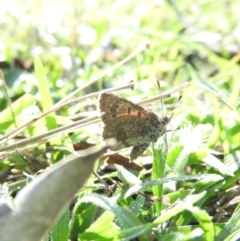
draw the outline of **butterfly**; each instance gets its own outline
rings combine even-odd
[[[167,124],[171,121],[172,115],[170,118],[166,116],[160,118],[152,112],[148,111],[142,107],[126,99],[113,94],[111,93],[105,92],[100,95],[99,100],[99,107],[100,109],[102,122],[104,123],[103,135],[103,139],[115,138],[117,140],[117,144],[111,150],[117,150],[128,147],[133,147],[130,154],[130,158],[132,161],[136,159],[149,147],[150,143],[155,143],[161,135],[162,136],[166,131]]]

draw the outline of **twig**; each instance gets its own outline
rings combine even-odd
[[[127,62],[129,61],[137,55],[143,51],[150,46],[148,45],[150,44],[143,44],[134,51],[128,56],[124,59],[119,62],[115,65],[108,69],[102,73],[101,72],[98,76],[94,77],[82,87],[76,90],[69,95],[65,98],[64,98],[59,102],[55,105],[58,105],[65,102],[66,101],[71,98],[75,95],[82,91],[84,89],[88,87],[99,80],[100,79],[109,74],[118,68],[123,65]]]
[[[7,86],[1,70],[0,71],[0,79],[2,80],[4,91],[5,91],[7,100],[10,107],[11,112],[13,119],[13,123],[14,121],[15,126],[17,126],[15,119],[15,117],[12,107],[12,103],[10,98],[9,97]]]
[[[1,152],[16,148],[19,148],[23,146],[37,142],[43,142],[53,137],[62,132],[67,133],[71,132],[74,128],[78,128],[91,124],[98,122],[100,119],[98,115],[92,117],[86,118],[83,120],[77,121],[72,124],[61,127],[53,130],[46,133],[41,134],[34,137],[29,138],[4,147],[0,147],[0,152]],[[184,82],[178,86],[160,95],[144,100],[138,102],[137,104],[138,104],[142,105],[159,99],[163,99],[169,97],[174,93],[183,89],[191,85],[194,86],[200,87],[205,89],[215,96],[218,99],[235,112],[236,112],[232,107],[228,105],[226,101],[221,98],[216,92],[203,85],[200,85],[188,82]],[[6,157],[7,153],[2,153],[0,156],[0,160],[2,156]],[[107,89],[109,90],[104,90],[106,91],[113,90],[111,89]]]
[[[100,91],[98,92],[92,93],[76,99],[70,101],[60,105],[56,104],[52,109],[43,113],[38,116],[33,118],[27,122],[17,128],[12,131],[9,132],[0,138],[1,143],[2,143],[16,136],[17,135],[29,126],[47,115],[60,109],[65,106],[79,102],[91,97],[97,96],[104,91]],[[128,84],[118,87],[111,88],[106,91],[113,91],[130,88],[131,89],[133,89],[134,84],[131,80]]]

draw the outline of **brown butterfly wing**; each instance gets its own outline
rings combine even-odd
[[[142,117],[144,117],[144,112],[146,112],[146,110],[140,106],[135,104],[132,102],[124,98],[122,98],[111,93],[109,93],[105,92],[100,95],[100,108],[102,121],[106,124],[110,122],[117,117],[118,117],[135,114],[142,113]]]
[[[135,104],[128,100],[114,95],[110,93],[103,93],[100,97],[100,105],[101,117],[104,124],[103,139],[116,138],[118,142],[116,146],[112,149],[117,150],[126,147],[134,146],[131,155],[131,159],[134,160],[144,152],[147,148],[151,142],[156,142],[159,136],[166,132],[166,123],[153,113],[146,110],[140,106]]]

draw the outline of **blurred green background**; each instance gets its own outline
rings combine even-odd
[[[138,54],[125,64],[110,72],[94,84],[80,92],[79,96],[126,83],[131,79],[135,79],[135,90],[118,92],[118,94],[137,100],[160,94],[155,80],[160,80],[161,88],[160,92],[168,90],[186,81],[209,88],[214,91],[234,109],[239,108],[239,73],[239,50],[240,30],[238,10],[240,6],[239,1],[158,1],[31,1],[1,1],[0,18],[0,69],[3,71],[10,97],[14,101],[27,92],[36,97],[37,105],[41,105],[41,98],[39,92],[39,83],[34,72],[34,58],[39,55],[43,63],[48,81],[48,87],[54,104],[78,88],[83,86],[96,76],[107,70],[133,52],[139,47],[148,43],[150,47]],[[226,105],[215,102],[210,93],[203,88],[194,86],[182,91],[182,99],[172,112],[179,118],[178,123],[182,121],[185,125],[190,122],[196,125],[200,123],[210,123],[210,129],[218,122],[218,128],[224,128],[223,123],[229,131],[236,125],[235,120],[236,113],[230,112]],[[77,105],[59,110],[60,115],[66,116],[73,115],[80,111],[96,110],[95,103],[90,101],[85,106]],[[232,147],[238,149],[239,143],[229,146],[231,140],[227,141],[227,147],[222,147],[222,143],[218,143],[219,139],[223,138],[219,131],[209,142],[211,147],[218,147],[228,153]],[[0,109],[2,110],[9,106],[1,83]],[[155,111],[161,114],[160,103]],[[37,114],[39,110],[35,108],[32,112]],[[174,93],[177,98],[181,93]],[[174,101],[169,100],[170,107]],[[219,122],[220,115],[224,120]],[[234,136],[226,134],[230,139]]]
[[[150,48],[122,67],[105,77],[99,86],[91,87],[87,92],[100,88],[121,84],[124,80],[133,78],[137,80],[137,93],[152,93],[156,87],[156,79],[161,79],[168,88],[175,86],[184,81],[191,81],[194,77],[189,73],[188,64],[196,70],[198,81],[206,82],[213,86],[222,87],[222,97],[228,97],[226,90],[231,90],[233,78],[238,72],[238,68],[231,70],[226,66],[233,57],[238,58],[240,29],[238,10],[240,6],[239,1],[158,1],[35,1],[19,1],[1,1],[0,20],[0,57],[1,63],[0,67],[4,72],[8,86],[14,96],[29,92],[33,94],[37,92],[36,82],[33,72],[33,58],[37,55],[41,56],[48,77],[52,95],[56,101],[82,84],[98,73],[116,63],[132,52],[138,46],[146,42],[150,44]]]
[[[116,91],[118,95],[136,101],[157,95],[176,87],[187,81],[191,86],[174,93],[171,98],[164,100],[164,107],[162,111],[160,100],[155,102],[149,109],[160,116],[174,114],[169,130],[176,130],[170,133],[168,153],[166,167],[162,173],[169,177],[185,175],[219,175],[219,178],[196,182],[180,179],[173,185],[166,188],[171,203],[208,190],[196,209],[181,210],[175,215],[175,211],[164,218],[168,222],[171,218],[174,232],[179,232],[175,238],[185,234],[184,238],[193,233],[184,231],[186,225],[195,225],[197,220],[202,229],[211,237],[216,236],[213,230],[213,223],[220,220],[211,209],[221,197],[229,201],[229,188],[236,188],[239,174],[240,126],[239,114],[240,104],[240,22],[239,14],[240,0],[185,0],[179,1],[167,0],[146,1],[136,0],[120,1],[105,0],[63,0],[59,1],[53,0],[44,1],[16,0],[6,1],[0,0],[0,67],[7,85],[1,79],[0,86],[0,121],[1,147],[6,147],[19,140],[3,138],[19,126],[47,110],[77,89],[83,88],[75,97],[79,97],[112,87],[122,86],[131,80],[135,80],[135,89]],[[78,142],[82,145],[87,143],[98,144],[100,139],[100,124],[89,126],[72,131],[71,136],[65,133],[46,145],[36,146],[23,155],[11,154],[5,162],[1,161],[0,174],[2,182],[8,181],[13,183],[9,190],[15,190],[19,185],[16,181],[20,180],[24,185],[26,177],[22,171],[32,174],[60,160],[63,156],[62,151],[46,149],[50,147],[66,147],[73,150],[72,143]],[[18,138],[32,137],[71,123],[78,119],[94,116],[98,113],[98,98],[91,98],[65,107],[27,127]],[[121,202],[115,216],[122,212],[120,205],[126,205],[133,210],[133,204],[139,208],[135,224],[121,228],[123,238],[130,239],[131,235],[140,236],[143,232],[140,227],[137,233],[128,230],[139,224],[145,225],[154,220],[157,226],[166,222],[158,219],[160,209],[168,208],[152,202],[151,207],[145,208],[145,200],[138,196],[137,200],[129,198]],[[68,229],[68,223],[71,217],[65,222],[66,238],[70,232],[74,240],[88,228],[95,217],[95,211],[84,206],[81,210],[76,210],[74,225]],[[131,183],[136,183],[135,178],[142,184],[150,177],[139,173],[135,176],[126,174],[123,170],[120,176],[117,168],[113,174],[107,173],[109,179],[116,175],[122,183],[133,178]],[[226,232],[218,240],[224,240],[234,232],[229,227],[239,229],[231,218],[235,208],[223,214],[223,220],[231,220],[229,226],[221,226],[221,232]],[[131,54],[135,54],[128,62],[111,71],[112,67]],[[168,236],[159,229],[154,231],[150,226],[146,228],[158,238]],[[115,219],[111,217],[107,227],[113,232],[113,237],[119,237],[119,230],[111,228]],[[88,190],[102,192],[95,182]],[[78,226],[78,215],[83,215],[83,226]],[[164,177],[156,173],[149,178],[155,179]],[[143,49],[136,54],[137,50],[147,44],[148,48]],[[92,86],[83,87],[96,78]],[[103,218],[99,226],[104,227],[105,222]],[[160,80],[160,91],[156,80]],[[181,94],[183,99],[176,102]],[[154,196],[157,190],[152,188]],[[99,231],[93,228],[97,236]],[[99,205],[96,198],[94,205]],[[13,104],[11,111],[10,100]],[[124,194],[124,189],[119,187]]]

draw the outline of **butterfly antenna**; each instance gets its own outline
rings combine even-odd
[[[175,108],[176,104],[182,99],[182,95],[180,95],[178,99],[173,105],[171,108]]]

